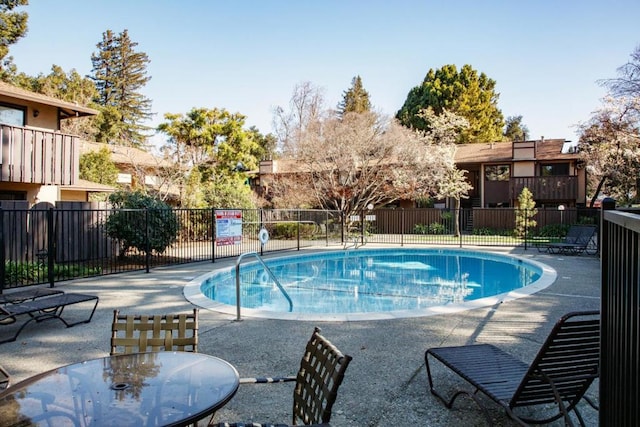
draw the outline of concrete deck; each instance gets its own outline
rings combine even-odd
[[[470,399],[460,399],[451,411],[447,409],[427,390],[424,351],[429,347],[478,343],[493,343],[525,361],[530,362],[556,320],[566,312],[600,308],[600,266],[598,258],[590,256],[568,256],[541,254],[534,250],[483,248],[490,251],[514,254],[544,263],[555,269],[559,275],[555,283],[534,295],[460,313],[401,319],[349,322],[309,322],[248,318],[236,323],[235,317],[202,309],[200,313],[199,351],[225,359],[234,365],[242,376],[287,375],[295,374],[303,348],[315,325],[320,326],[324,335],[353,358],[333,411],[332,426],[483,426],[487,424],[481,413]],[[16,341],[0,345],[0,363],[12,373],[14,382],[54,367],[108,355],[112,312],[115,308],[134,313],[187,312],[192,306],[183,296],[183,286],[195,277],[219,267],[233,265],[235,259],[156,269],[148,274],[143,272],[122,274],[60,283],[56,286],[64,291],[91,293],[101,297],[93,322],[67,329],[60,321],[49,321],[27,326]],[[215,415],[217,420],[238,421],[291,422],[292,383],[265,385],[243,385],[232,400]],[[516,426],[499,407],[488,401],[487,405],[496,426]],[[461,383],[443,370],[435,370],[445,390]],[[597,413],[586,405],[581,405],[587,424],[597,426]],[[15,326],[0,326],[0,337],[10,333]],[[590,396],[598,398],[597,383],[590,389]],[[75,307],[68,307],[68,315],[74,315]],[[87,314],[79,310],[78,317]]]

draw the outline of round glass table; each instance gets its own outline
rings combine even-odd
[[[182,426],[190,424],[211,414],[228,402],[236,393],[239,383],[238,373],[232,365],[219,358],[198,353],[178,352],[157,352],[119,355],[90,360],[65,366],[36,375],[14,385],[0,393],[0,427],[11,427],[35,425],[78,426]]]

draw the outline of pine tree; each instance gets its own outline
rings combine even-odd
[[[368,92],[364,89],[360,75],[352,78],[352,84],[350,88],[343,93],[343,98],[338,107],[338,112],[341,117],[350,112],[360,113],[369,112],[371,109],[371,104]]]
[[[465,65],[459,70],[453,65],[446,65],[439,69],[429,71],[420,85],[412,88],[408,94],[404,104],[395,116],[405,126],[415,129],[428,131],[433,125],[420,116],[424,109],[431,108],[438,115],[447,110],[467,119],[469,127],[460,133],[459,143],[497,142],[502,139],[504,123],[504,116],[497,106],[499,95],[496,91],[496,82],[488,77],[483,73],[479,73],[469,65]]]
[[[137,43],[131,41],[127,29],[116,36],[110,29],[103,33],[103,40],[97,44],[98,52],[93,54],[91,58],[93,66],[91,79],[95,82],[98,93],[95,102],[104,108],[104,113],[97,118],[99,131],[95,138],[100,142],[105,142],[137,146],[143,146],[146,139],[145,131],[150,129],[142,124],[151,117],[151,100],[145,97],[140,91],[152,77],[147,76],[146,68],[150,60],[145,53],[135,51]]]
[[[513,116],[506,119],[505,129],[503,135],[505,141],[524,141],[528,139],[529,135],[528,127],[522,124],[522,116],[520,115],[518,116]]]
[[[28,14],[25,12],[17,12],[13,11],[16,7],[28,5],[28,0],[0,0],[0,79],[5,80],[10,80],[16,73],[16,68],[12,61],[12,57],[7,57],[9,50],[9,46],[15,43],[27,33],[27,24]]]
[[[534,219],[538,212],[536,208],[536,203],[530,190],[525,186],[518,197],[518,206],[516,210],[515,231],[518,238],[525,238],[527,234],[530,234],[532,229],[537,226],[537,221]]]

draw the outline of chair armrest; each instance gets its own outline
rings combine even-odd
[[[239,381],[240,384],[255,384],[274,383],[278,383],[296,381],[296,376],[287,376],[285,377],[268,377],[246,378],[241,378]]]

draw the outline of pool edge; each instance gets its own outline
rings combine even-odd
[[[386,312],[352,313],[334,313],[326,314],[277,312],[246,308],[241,308],[241,317],[281,320],[291,320],[320,322],[385,320],[420,317],[426,317],[443,314],[448,314],[486,307],[532,295],[552,285],[557,280],[557,273],[555,269],[544,263],[518,255],[508,254],[497,251],[474,249],[470,249],[469,252],[476,252],[493,254],[520,260],[533,264],[542,270],[542,274],[540,278],[530,285],[514,290],[492,296],[460,303],[454,303],[414,310],[402,310]],[[188,282],[183,289],[184,297],[190,302],[200,308],[237,317],[237,307],[217,302],[210,299],[201,292],[201,282],[219,268],[215,268],[209,272],[199,275]],[[221,265],[220,269],[230,267]]]

